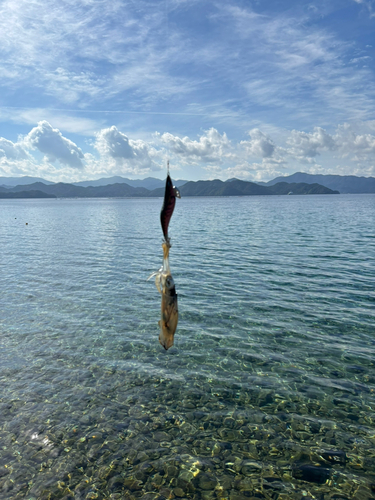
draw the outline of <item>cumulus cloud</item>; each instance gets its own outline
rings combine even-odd
[[[353,160],[368,161],[375,162],[375,136],[369,133],[357,134],[349,124],[344,124],[339,126],[335,135],[335,139],[339,153],[343,159],[353,154]]]
[[[332,135],[328,133],[323,129],[319,127],[315,127],[313,133],[309,133],[293,130],[286,142],[290,147],[287,151],[290,156],[307,161],[311,160],[325,151],[330,151],[335,152],[336,157],[345,158],[352,155],[352,159],[375,160],[375,136],[369,133],[357,133],[350,124],[344,124],[338,126],[335,133]]]
[[[285,143],[289,146],[286,151],[290,158],[296,158],[301,161],[314,162],[316,157],[324,152],[330,151],[335,153],[336,157],[345,158],[354,154],[353,158],[360,158],[368,160],[375,157],[375,136],[369,133],[358,134],[349,124],[338,125],[335,133],[331,134],[319,127],[315,127],[312,133],[293,130]]]
[[[225,132],[221,135],[215,128],[211,128],[202,135],[198,141],[192,140],[186,136],[182,138],[173,135],[169,133],[165,133],[161,135],[160,139],[172,152],[182,158],[189,158],[195,161],[213,162],[222,161],[223,157],[227,157],[231,146],[230,142]]]
[[[84,156],[80,148],[70,140],[64,137],[58,129],[53,129],[51,125],[46,121],[40,121],[37,126],[32,129],[26,137],[24,141],[25,146],[29,147],[32,149],[37,149],[46,155],[46,160],[52,163],[57,160],[62,164],[74,168],[83,168],[83,162]]]
[[[131,140],[114,126],[109,128],[103,129],[96,134],[96,140],[94,146],[100,154],[102,158],[106,158],[113,161],[117,166],[121,165],[131,171],[139,172],[145,169],[154,170],[160,170],[160,166],[154,161],[158,156],[158,152],[147,142],[140,140]]]
[[[315,127],[313,133],[305,133],[307,132],[293,130],[290,135],[287,141],[288,147],[289,145],[288,154],[302,160],[309,160],[316,157],[322,150],[334,150],[338,148],[334,138],[323,129],[320,127]]]
[[[25,159],[28,157],[27,153],[22,146],[18,143],[14,143],[11,141],[0,137],[0,158],[4,157],[8,159],[15,160]]]
[[[365,166],[375,161],[375,135],[363,132],[358,133],[359,128],[348,124],[337,126],[335,133],[330,133],[320,127],[316,127],[310,132],[296,130],[278,135],[278,142],[256,127],[249,131],[250,140],[242,141],[234,145],[230,161],[224,161],[225,165],[221,170],[217,163],[212,168],[208,166],[204,167],[210,178],[217,177],[223,178],[234,177],[252,180],[262,180],[292,173],[298,169],[298,163],[303,163],[309,167],[304,169],[311,173],[337,173],[344,175],[352,171],[357,173],[366,168],[367,175],[372,175],[375,167],[369,168]],[[321,157],[321,164],[317,163],[317,157]],[[335,167],[330,166],[334,160]]]
[[[251,140],[249,141],[241,141],[240,143],[245,149],[250,156],[265,158],[270,158],[273,156],[276,147],[272,139],[265,134],[259,129],[256,128],[249,131],[249,133]]]
[[[131,146],[130,146],[128,137],[124,134],[119,131],[114,125],[112,127],[101,130],[96,136],[96,148],[103,156],[107,155],[113,158],[120,158],[127,159],[134,158],[135,155]]]
[[[89,144],[97,151],[83,151],[44,120],[31,130],[29,134],[15,142],[0,137],[0,173],[7,175],[36,175],[52,180],[68,182],[106,176],[128,174],[132,176],[144,176],[165,168],[167,158],[171,159],[171,166],[178,170],[192,167],[198,178],[226,178],[235,177],[251,180],[267,180],[280,175],[292,173],[300,169],[300,162],[304,163],[303,170],[311,173],[375,175],[375,122],[344,123],[331,132],[317,126],[312,131],[276,129],[265,125],[265,131],[255,127],[249,131],[247,140],[231,142],[225,133],[212,128],[204,132],[197,138],[179,137],[170,133],[156,133],[150,141],[130,138],[114,126],[97,131],[95,135],[95,141]],[[46,155],[42,163],[38,151]]]

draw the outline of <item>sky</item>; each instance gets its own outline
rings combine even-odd
[[[165,177],[168,159],[172,178],[189,180],[237,178],[252,181],[264,181],[298,172],[375,177],[375,0],[245,0],[110,0],[1,0],[0,8],[0,176],[37,176],[52,181],[74,182],[118,175],[130,178]]]

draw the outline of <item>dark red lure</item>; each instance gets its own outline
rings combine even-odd
[[[160,219],[164,237],[167,242],[169,242],[168,232],[168,228],[174,209],[176,201],[176,192],[169,174],[167,176],[165,190],[164,200],[160,216]]]

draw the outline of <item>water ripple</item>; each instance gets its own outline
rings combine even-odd
[[[2,393],[0,397],[0,496],[7,499],[90,498],[161,499],[166,498],[291,499],[312,498],[369,499],[375,495],[375,350],[374,329],[375,275],[375,196],[328,196],[209,198],[179,200],[171,225],[171,265],[179,296],[180,319],[174,347],[166,353],[158,343],[159,296],[153,284],[145,279],[161,265],[160,199],[34,200],[2,200],[0,275],[0,344]]]

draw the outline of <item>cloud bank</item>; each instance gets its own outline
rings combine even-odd
[[[0,172],[4,175],[38,175],[53,180],[73,181],[91,179],[97,176],[126,175],[133,177],[152,175],[165,170],[167,158],[171,163],[171,170],[176,178],[183,168],[189,179],[189,172],[198,167],[203,173],[199,178],[218,178],[225,179],[233,177],[250,180],[268,180],[279,175],[286,175],[299,171],[314,173],[364,174],[375,177],[375,136],[371,124],[359,123],[360,133],[351,124],[340,124],[332,134],[321,127],[315,127],[312,131],[294,130],[274,130],[273,134],[257,128],[250,129],[245,134],[248,138],[240,141],[230,140],[225,132],[220,132],[212,127],[193,139],[187,136],[180,137],[169,132],[155,133],[147,140],[130,138],[115,126],[101,129],[96,132],[94,141],[87,143],[85,152],[46,121],[41,121],[25,136],[20,136],[16,143],[6,138],[0,138]]]

